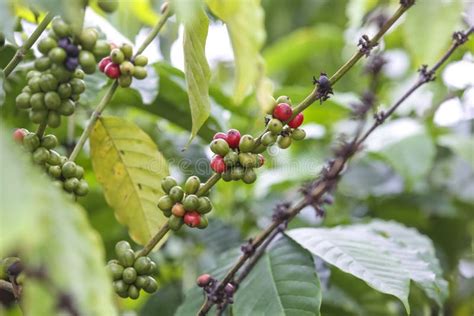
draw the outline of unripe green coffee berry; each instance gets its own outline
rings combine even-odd
[[[241,167],[234,167],[231,171],[231,177],[233,181],[239,180],[243,177],[244,173],[244,169]]]
[[[50,37],[44,37],[38,44],[38,49],[41,53],[45,55],[52,49],[56,47],[57,47],[57,41]]]
[[[185,210],[189,211],[192,210],[196,210],[199,205],[199,199],[196,195],[192,194],[191,195],[187,195],[184,200],[183,205],[185,209]]]
[[[117,253],[117,257],[121,265],[125,267],[132,267],[134,263],[135,259],[135,255],[132,249],[125,249],[120,255],[118,254]]]
[[[133,55],[133,46],[129,44],[125,43],[121,45],[120,49],[124,55],[125,59],[130,60]]]
[[[21,92],[23,92],[31,94],[32,92],[29,86],[26,86],[22,88]]]
[[[57,165],[53,165],[55,166],[50,166],[48,169],[48,173],[54,178],[59,179],[61,176],[61,167]]]
[[[255,149],[254,147],[253,153],[258,153],[256,154],[262,153],[268,148],[265,145],[261,144],[259,144]]]
[[[134,60],[134,64],[137,66],[141,66],[142,67],[146,66],[148,62],[148,58],[144,55],[137,55]]]
[[[48,111],[46,110],[31,110],[29,114],[30,121],[36,124],[40,124],[44,122],[48,117]]]
[[[249,153],[240,153],[239,156],[239,161],[242,166],[246,168],[251,167],[253,167],[255,163],[255,156]]]
[[[111,51],[110,56],[112,60],[113,63],[117,64],[121,64],[124,60],[125,57],[123,52],[120,49],[116,48]]]
[[[221,139],[216,139],[211,142],[210,147],[211,151],[218,155],[222,156],[222,157],[226,156],[230,149],[228,144],[225,140]]]
[[[53,76],[61,83],[68,83],[72,76],[72,73],[66,69],[63,65],[53,64],[51,67],[50,71]]]
[[[109,272],[114,281],[120,280],[122,279],[122,275],[124,271],[124,267],[122,266],[117,262],[112,262],[106,265]]]
[[[241,152],[245,153],[250,152],[254,149],[255,145],[255,141],[253,137],[250,135],[243,135],[240,140],[239,147],[240,152]]]
[[[35,133],[29,133],[23,137],[23,144],[27,150],[32,151],[33,151],[40,146],[40,141],[38,137]]]
[[[159,199],[158,204],[157,204],[160,210],[165,211],[170,211],[174,204],[173,200],[167,195],[164,195]]]
[[[96,66],[95,56],[90,52],[85,50],[81,50],[79,54],[79,62],[81,66],[83,71],[87,74],[91,74],[95,72]]]
[[[283,103],[287,103],[287,104],[291,105],[291,101],[289,97],[287,96],[279,96],[276,101],[277,104]]]
[[[83,30],[79,36],[79,41],[83,49],[90,51],[93,49],[96,43],[97,39],[97,33],[94,29],[88,28],[87,28]]]
[[[50,92],[46,92],[44,98],[44,102],[46,106],[47,109],[51,110],[55,110],[59,108],[61,104],[61,99],[58,94],[54,91],[48,91]]]
[[[281,132],[283,127],[283,123],[279,120],[275,118],[272,118],[267,125],[268,130],[273,134],[275,135],[280,133]]]
[[[35,69],[39,71],[46,71],[52,64],[51,58],[44,56],[35,60],[34,65]]]
[[[231,173],[231,169],[228,169],[222,173],[221,176],[223,181],[228,182],[232,180]]]
[[[170,198],[175,202],[181,202],[184,196],[184,192],[183,189],[179,186],[176,185],[170,189],[169,194]]]
[[[56,128],[60,126],[61,122],[61,118],[59,114],[57,112],[53,111],[49,111],[48,114],[47,121],[47,125],[52,128]]]
[[[233,151],[230,151],[224,158],[224,162],[227,167],[232,167],[236,165],[239,160],[239,154]]]
[[[132,83],[132,77],[127,75],[123,75],[118,78],[118,82],[120,86],[120,87],[125,88],[130,87],[130,86]]]
[[[76,178],[68,178],[64,183],[64,189],[68,192],[73,192],[75,190],[79,183],[79,180]]]
[[[86,88],[85,83],[82,79],[74,78],[70,81],[70,83],[72,90],[72,94],[80,94],[84,92]]]
[[[75,194],[79,196],[83,196],[87,195],[89,191],[89,187],[87,182],[83,179],[81,179],[78,185],[74,191]]]
[[[198,226],[196,227],[199,229],[205,229],[208,225],[208,220],[206,216],[205,215],[201,215],[200,222]]]
[[[169,193],[171,188],[175,186],[177,186],[177,182],[173,177],[169,176],[168,176],[161,180],[161,186],[164,192],[168,194]]]
[[[149,257],[143,256],[138,258],[137,258],[133,266],[137,273],[137,274],[142,275],[148,274],[151,267],[151,260]]]
[[[31,70],[27,73],[26,78],[28,80],[29,80],[34,77],[38,77],[41,76],[42,73],[38,71],[34,70]]]
[[[99,61],[104,57],[108,56],[110,53],[110,46],[108,42],[104,40],[97,40],[97,41],[92,51],[92,52],[96,58],[97,61]]]
[[[41,146],[46,148],[47,149],[51,149],[55,148],[58,144],[58,141],[55,135],[51,134],[50,134],[43,136],[43,138],[41,140]]]
[[[135,286],[138,288],[143,288],[143,289],[147,287],[149,283],[149,279],[148,276],[138,276],[135,282]]]
[[[117,242],[114,249],[117,256],[119,256],[126,250],[131,250],[131,246],[130,245],[127,241],[124,240]]]
[[[148,285],[143,289],[148,293],[153,293],[157,290],[158,286],[156,280],[152,277],[148,276],[149,280]]]
[[[122,280],[118,280],[113,282],[114,291],[120,296],[124,298],[128,297],[128,293],[129,285],[127,284]]]
[[[61,83],[58,87],[57,92],[61,99],[66,99],[70,97],[72,93],[72,88],[70,84],[68,83]]]
[[[84,168],[82,166],[76,165],[76,168],[75,177],[79,179],[83,179],[82,178],[84,174]]]
[[[73,77],[79,79],[83,79],[85,78],[85,74],[83,70],[76,68],[74,72]]]
[[[290,136],[278,136],[278,140],[277,141],[278,145],[281,149],[285,149],[289,147],[290,146],[292,141]]]
[[[242,179],[244,183],[249,184],[255,182],[257,177],[256,174],[252,168],[248,168],[247,170],[246,168],[244,175]]]
[[[66,178],[68,178],[75,177],[76,169],[76,164],[72,161],[66,161],[62,166],[62,175]]]
[[[134,69],[134,65],[129,61],[123,61],[120,65],[120,71],[122,75],[126,75],[129,76],[133,75]]]
[[[98,0],[97,3],[100,8],[105,12],[107,13],[111,13],[117,10],[118,6],[118,0]]]
[[[70,35],[71,35],[71,27],[60,18],[58,17],[57,17],[53,19],[52,24],[52,28],[55,34],[58,38],[66,37]]]
[[[195,194],[199,189],[200,185],[200,181],[198,177],[196,176],[190,176],[186,181],[184,186],[184,190],[186,194]]]
[[[296,129],[292,131],[291,136],[293,139],[299,141],[299,140],[303,140],[306,136],[306,132],[302,129]]]
[[[128,290],[128,294],[129,298],[134,299],[132,300],[138,299],[139,295],[139,289],[134,285],[130,285],[129,289]]]
[[[38,164],[42,164],[46,162],[48,160],[49,156],[49,152],[46,148],[42,147],[38,147],[33,153],[32,157],[34,162]]]
[[[23,92],[16,97],[16,107],[20,109],[27,109],[31,106],[30,105],[31,94]]]
[[[51,60],[53,62],[57,64],[63,64],[67,57],[67,54],[65,50],[59,47],[55,47],[49,51],[48,56]]]
[[[154,261],[150,261],[150,268],[148,274],[149,275],[151,275],[157,272],[157,266],[155,262]]]
[[[177,231],[181,228],[184,223],[183,217],[179,217],[172,215],[171,215],[169,219],[168,224],[171,230],[176,231]]]
[[[137,275],[137,274],[136,270],[132,267],[128,267],[126,268],[125,268],[122,275],[122,279],[123,279],[125,283],[129,284],[133,284],[135,282]]]
[[[72,101],[78,101],[80,99],[80,95],[76,94],[72,94],[70,98]]]
[[[209,213],[212,209],[212,204],[209,198],[207,197],[199,197],[199,203],[197,209],[196,209],[198,213],[203,214]]]
[[[44,100],[44,96],[45,96],[43,92],[38,92],[31,95],[30,102],[31,108],[34,110],[45,110],[46,108],[46,106]]]
[[[75,109],[75,104],[72,100],[68,99],[62,101],[60,106],[58,110],[58,113],[65,116],[68,116],[73,114]]]
[[[60,170],[61,156],[56,151],[52,150],[48,151],[50,152],[49,159],[48,157],[47,163],[52,166],[57,166]]]
[[[145,68],[140,66],[135,66],[133,75],[135,78],[140,80],[146,78],[147,74],[147,72]]]
[[[29,88],[31,89],[31,93],[41,92],[41,87],[40,83],[41,81],[40,77],[36,76],[29,79],[28,84]]]
[[[44,92],[53,91],[57,90],[59,84],[57,79],[51,74],[46,74],[40,77],[41,80],[40,83],[41,90]]]

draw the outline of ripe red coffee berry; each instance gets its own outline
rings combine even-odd
[[[117,79],[121,74],[120,69],[118,64],[115,64],[111,62],[105,68],[105,73],[109,78],[113,79]]]
[[[27,134],[27,131],[23,129],[19,128],[20,129],[16,129],[13,133],[13,137],[14,141],[19,142],[17,143],[22,143],[23,141],[24,136]]]
[[[304,115],[302,113],[298,113],[289,123],[288,121],[288,126],[290,126],[292,128],[298,128],[302,124],[304,119]]]
[[[227,141],[227,134],[220,132],[217,133],[213,136],[213,140],[218,139],[225,139],[223,140]]]
[[[106,56],[108,57],[104,57],[99,63],[98,66],[100,71],[103,72],[105,71],[106,66],[110,64],[112,61],[110,56]]]
[[[212,281],[212,277],[208,274],[203,274],[198,277],[196,282],[199,287],[204,287],[208,286],[211,282]]]
[[[226,166],[223,157],[219,156],[220,155],[215,155],[212,159],[210,165],[211,169],[217,173],[221,173],[225,171],[226,170]]]
[[[273,116],[281,121],[286,121],[290,119],[293,113],[291,106],[286,103],[279,103],[275,108],[273,112]]]
[[[238,148],[241,136],[239,131],[235,129],[230,129],[227,133],[227,142],[231,148]]]
[[[191,212],[186,212],[184,216],[184,223],[189,226],[191,227],[195,227],[199,226],[201,220],[200,215],[200,214],[195,211],[189,211]]]

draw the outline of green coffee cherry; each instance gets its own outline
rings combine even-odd
[[[122,275],[124,271],[124,267],[122,266],[117,262],[112,262],[107,265],[107,268],[110,274],[114,281],[120,280],[122,279]]]
[[[161,180],[161,186],[164,192],[168,194],[169,193],[171,188],[175,186],[177,186],[177,182],[173,177],[169,176],[168,176]]]
[[[122,280],[118,280],[113,282],[113,286],[114,290],[119,296],[124,298],[128,297],[128,293],[129,285],[127,284]]]
[[[170,198],[175,202],[181,202],[184,196],[184,192],[183,189],[179,186],[176,185],[170,189],[169,194]]]
[[[45,96],[43,92],[38,92],[32,95],[31,94],[30,102],[31,108],[34,110],[45,110],[46,108],[46,106],[44,100],[44,96]]]
[[[41,146],[46,148],[47,149],[51,149],[55,148],[58,144],[58,141],[55,135],[49,134],[44,136],[43,137],[41,140]]]
[[[97,40],[97,41],[92,51],[92,52],[96,58],[97,61],[99,61],[104,57],[108,56],[110,53],[110,45],[104,40]]]
[[[54,178],[59,179],[61,176],[61,167],[57,165],[53,165],[55,166],[50,166],[48,169],[48,173]]]
[[[46,162],[48,160],[49,156],[49,152],[46,148],[40,147],[33,152],[33,153],[32,157],[34,162],[38,164],[42,164]]]
[[[185,209],[186,210],[188,211],[197,209],[199,205],[199,199],[196,195],[192,194],[191,195],[187,195],[184,200],[183,205]]]
[[[266,149],[266,146],[262,144],[260,144],[255,148],[254,148],[253,152],[259,154],[259,153],[263,153]]]
[[[28,109],[30,106],[30,102],[31,94],[23,92],[16,97],[16,104],[17,108],[22,109]]]
[[[134,71],[134,66],[131,62],[127,61],[123,61],[120,65],[120,71],[122,75],[130,76],[133,75]]]
[[[40,124],[44,122],[48,117],[48,111],[46,110],[31,110],[29,114],[30,121],[36,124]]]
[[[135,259],[135,255],[132,249],[125,249],[121,254],[117,254],[117,257],[121,265],[122,265],[125,267],[132,267],[134,263]]]
[[[289,147],[290,146],[292,141],[291,137],[287,136],[278,136],[278,140],[277,141],[278,145],[281,149],[285,149]]]
[[[125,283],[129,284],[133,284],[135,282],[137,275],[137,274],[136,270],[132,267],[127,267],[129,268],[125,268],[122,275],[122,279],[123,279]]]
[[[82,79],[74,78],[70,81],[70,83],[72,90],[72,94],[80,94],[84,92],[86,88],[84,81]]]
[[[194,194],[199,190],[200,186],[200,181],[198,177],[196,176],[192,176],[187,179],[185,184],[184,186],[184,190],[186,194]]]
[[[64,189],[69,192],[73,192],[79,184],[79,180],[76,178],[68,178],[64,183]]]
[[[245,153],[250,152],[254,149],[255,145],[255,141],[253,137],[250,135],[243,135],[240,140],[239,147],[240,152],[241,152]]]
[[[130,285],[129,289],[128,290],[128,294],[129,298],[134,299],[138,299],[139,295],[139,289],[134,285]]]
[[[226,156],[230,149],[228,144],[225,140],[221,139],[216,139],[211,142],[210,147],[211,151],[218,155],[222,156],[222,157]]]
[[[157,272],[157,266],[155,262],[150,260],[150,268],[148,274],[151,275]]]
[[[130,60],[133,55],[133,46],[129,44],[125,43],[121,45],[120,49],[124,55],[125,59]]]
[[[33,151],[40,146],[40,141],[38,137],[35,133],[29,133],[23,137],[23,144],[27,150],[32,151]]]
[[[149,276],[148,278],[149,280],[148,285],[143,289],[148,293],[153,293],[157,290],[158,286],[157,283],[155,279]]]
[[[200,220],[200,222],[198,226],[196,227],[199,229],[205,229],[208,225],[208,220],[206,216],[205,215],[201,215]]]
[[[79,54],[79,63],[81,66],[83,71],[87,74],[91,74],[95,72],[96,66],[95,56],[90,52],[85,50],[81,50]]]
[[[59,114],[57,112],[53,111],[49,111],[48,114],[47,121],[47,125],[52,128],[56,128],[60,126],[61,122],[61,118]]]
[[[57,90],[59,84],[57,79],[51,74],[46,74],[40,77],[41,80],[40,83],[41,90],[44,92],[53,91]]]
[[[27,73],[26,78],[28,80],[29,80],[34,77],[38,77],[41,76],[42,73],[38,71],[34,70],[31,70]]]
[[[138,288],[143,288],[143,289],[149,286],[150,281],[148,276],[138,276],[135,282],[135,286]]]
[[[283,123],[279,120],[275,118],[272,118],[267,125],[268,130],[273,134],[275,135],[280,133],[281,132],[283,127]]]
[[[78,38],[81,45],[83,49],[90,51],[93,49],[96,43],[97,39],[97,33],[94,29],[88,28],[87,28],[83,30],[82,31]]]
[[[124,61],[125,57],[123,52],[118,48],[116,48],[111,51],[110,56],[112,60],[112,62],[116,64],[120,64]]]
[[[133,77],[140,80],[146,78],[147,74],[147,72],[145,68],[140,66],[135,66],[134,69]]]
[[[205,214],[210,212],[212,209],[212,204],[209,198],[207,197],[199,197],[199,202],[198,206],[196,210],[201,214]]]
[[[52,166],[56,166],[59,167],[59,171],[60,170],[61,156],[56,151],[52,150],[50,150],[49,153],[49,157],[47,161],[48,164]]]
[[[167,195],[165,195],[161,197],[158,202],[158,207],[163,211],[170,211],[174,204],[173,200]]]
[[[123,240],[116,243],[115,248],[115,252],[117,256],[119,256],[126,250],[131,250],[131,246],[130,245],[127,241]]]
[[[64,163],[62,167],[62,175],[66,178],[68,178],[75,177],[76,169],[76,164],[72,161],[68,161]]]
[[[70,84],[68,83],[61,83],[58,87],[57,92],[61,99],[66,99],[70,97],[72,93],[72,88]]]
[[[45,55],[48,54],[49,51],[54,48],[57,47],[57,41],[50,37],[44,37],[38,44],[38,49],[41,53]]]
[[[61,104],[61,99],[58,94],[57,92],[53,91],[48,91],[50,92],[46,92],[44,98],[44,102],[46,106],[47,109],[52,110],[58,110]]]
[[[282,103],[286,103],[290,105],[291,105],[291,101],[289,97],[287,96],[280,96],[276,99],[276,103],[278,104]]]
[[[58,38],[67,37],[71,35],[71,29],[69,25],[64,22],[61,18],[57,17],[53,19],[52,24],[52,28],[55,34]]]
[[[231,173],[231,169],[228,169],[221,174],[222,179],[226,182],[232,181]]]
[[[291,136],[293,139],[299,141],[299,140],[303,140],[306,136],[306,132],[302,129],[296,129],[292,131]]]
[[[76,178],[81,179],[83,177],[84,173],[84,168],[82,166],[76,165],[76,169],[75,176]]]
[[[137,273],[140,275],[148,274],[151,267],[151,260],[149,257],[143,256],[145,257],[141,257],[137,258],[133,266]]]
[[[49,51],[48,56],[51,60],[53,62],[57,64],[63,64],[67,57],[67,54],[65,50],[59,47],[55,47]]]
[[[52,63],[51,59],[45,56],[44,56],[35,60],[34,65],[35,69],[39,70],[40,71],[45,71],[50,67]]]
[[[134,60],[134,64],[137,66],[141,66],[142,67],[146,66],[148,62],[148,58],[144,55],[137,55]]]
[[[68,116],[73,114],[75,109],[75,104],[72,100],[68,99],[62,101],[60,106],[58,110],[58,113],[65,116]]]
[[[230,151],[224,158],[224,162],[227,167],[232,167],[236,165],[239,160],[239,154],[233,151]]]
[[[108,13],[111,13],[117,10],[118,6],[118,0],[98,0],[97,3],[100,9],[101,8],[104,12]]]
[[[178,217],[173,215],[172,214],[169,218],[168,224],[171,230],[176,231],[178,231],[184,223],[184,221],[182,217]]]
[[[83,196],[87,195],[89,191],[89,187],[87,182],[83,179],[81,179],[78,184],[74,191],[75,194],[79,196]]]
[[[233,181],[239,180],[243,177],[244,173],[244,169],[241,167],[233,167],[231,171],[231,177]]]
[[[255,164],[256,157],[253,156],[255,155],[248,153],[240,153],[239,156],[239,161],[242,166],[247,168],[249,167],[253,167]]]
[[[66,69],[63,65],[55,64],[54,63],[51,67],[50,71],[53,76],[61,83],[68,83],[72,76],[72,73]]]
[[[130,86],[132,83],[132,77],[127,75],[123,75],[118,78],[118,82],[120,86],[120,87],[125,88],[130,87]]]
[[[247,184],[250,184],[256,181],[257,176],[253,169],[249,168],[250,169],[246,169],[243,177],[242,178],[243,182]]]
[[[79,79],[83,79],[85,78],[85,74],[84,71],[78,68],[76,68],[76,70],[74,72],[73,77]]]
[[[31,93],[41,92],[41,88],[40,84],[41,80],[40,77],[36,76],[29,79],[28,84],[29,87],[31,91]]]

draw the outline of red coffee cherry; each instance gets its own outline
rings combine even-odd
[[[223,157],[219,156],[220,155],[215,155],[212,159],[210,165],[211,169],[217,173],[221,173],[225,171],[226,170],[226,166]]]
[[[19,128],[20,129],[16,129],[13,133],[13,137],[14,141],[19,142],[17,143],[22,143],[23,141],[24,136],[27,134],[27,131],[23,129]]]
[[[191,212],[186,212],[184,216],[184,223],[189,226],[191,227],[195,227],[199,226],[201,219],[201,218],[200,214],[195,211],[189,211]]]
[[[203,274],[198,277],[196,282],[199,287],[205,287],[209,285],[212,281],[212,277],[208,274]]]
[[[304,115],[302,113],[298,113],[289,123],[288,121],[288,126],[290,126],[292,128],[298,128],[302,124],[304,119]]]
[[[213,140],[220,139],[225,139],[223,140],[227,141],[227,134],[220,132],[216,133],[213,137]]]
[[[290,119],[293,113],[291,106],[286,103],[279,103],[275,108],[273,112],[273,117],[278,119],[281,121],[286,121]]]
[[[108,77],[112,79],[117,79],[119,76],[120,78],[120,69],[118,64],[115,64],[111,62],[105,68],[105,73]]]
[[[109,65],[112,61],[111,62],[111,57],[109,56],[102,58],[98,65],[99,66],[99,70],[102,72],[104,72],[107,65]]]
[[[241,136],[239,131],[235,129],[230,129],[227,133],[227,142],[231,148],[238,148]]]

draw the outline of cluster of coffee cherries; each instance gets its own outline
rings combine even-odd
[[[16,129],[13,134],[14,140],[22,144],[25,149],[31,153],[31,157],[34,163],[41,166],[55,180],[54,182],[57,186],[74,195],[74,197],[87,195],[89,190],[87,182],[83,179],[84,169],[73,161],[69,161],[67,157],[61,155],[53,149],[58,146],[58,141],[55,135],[50,134],[40,137],[35,133],[30,132],[25,129]]]
[[[176,231],[180,229],[183,224],[185,224],[190,227],[195,227],[201,229],[208,227],[208,220],[205,214],[209,213],[212,209],[212,204],[209,198],[205,196],[198,196],[197,193],[202,185],[198,177],[194,176],[189,177],[184,184],[184,188],[178,185],[176,180],[173,177],[169,176],[162,180],[161,185],[166,195],[162,196],[158,202],[158,206],[165,216],[170,218],[168,222],[170,229]]]
[[[223,181],[236,181],[241,180],[248,184],[253,183],[256,179],[256,174],[253,168],[260,168],[264,163],[264,157],[260,153],[265,150],[265,146],[259,145],[251,135],[241,135],[239,131],[235,129],[231,129],[226,133],[216,133],[210,145],[211,151],[216,154],[211,160],[210,166],[213,171],[222,175]]]
[[[38,50],[44,55],[34,61],[35,70],[28,71],[27,77],[28,83],[16,99],[16,106],[20,109],[32,109],[29,113],[31,122],[38,124],[45,123],[52,128],[58,128],[61,123],[61,116],[68,116],[74,113],[77,101],[85,90],[86,86],[83,80],[85,73],[89,74],[94,72],[96,67],[96,59],[109,53],[110,47],[106,42],[97,40],[97,32],[93,29],[84,29],[78,37],[72,37],[71,27],[58,17],[52,21],[52,31],[38,43]]]
[[[136,257],[134,252],[131,248],[130,244],[126,241],[121,241],[116,244],[115,249],[117,259],[110,260],[107,264],[107,268],[113,280],[113,286],[115,291],[120,297],[125,298],[138,299],[141,289],[148,293],[152,293],[156,291],[158,286],[156,281],[152,276],[156,271],[156,264],[149,257],[145,256]]]
[[[293,140],[301,140],[305,138],[306,134],[304,130],[299,128],[303,122],[304,118],[303,114],[299,113],[292,118],[293,114],[293,110],[290,104],[290,99],[286,96],[280,96],[275,103],[275,107],[271,110],[272,117],[268,118],[267,127],[267,132],[262,136],[261,143],[265,146],[270,146],[277,143],[280,148],[285,149],[289,147]]]
[[[196,282],[199,287],[203,288],[206,293],[215,295],[214,291],[218,284],[217,279],[208,274],[202,274],[197,278]],[[218,300],[223,303],[227,303],[232,304],[233,302],[233,296],[236,290],[235,286],[231,283],[227,283],[223,289],[222,296]]]
[[[147,76],[147,72],[145,68],[148,62],[148,58],[143,55],[138,55],[133,58],[133,47],[128,44],[124,44],[118,48],[113,48],[111,51],[109,56],[103,58],[99,63],[99,70],[105,73],[108,78],[117,79],[120,86],[125,88],[131,85],[133,77],[140,80],[145,78]]]

